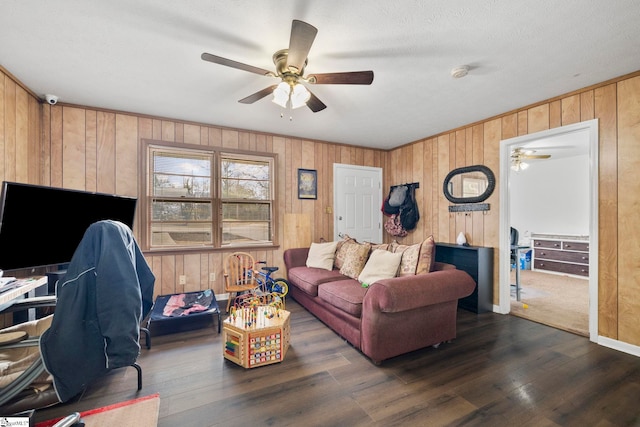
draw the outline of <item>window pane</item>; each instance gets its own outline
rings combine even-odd
[[[212,208],[210,202],[187,202],[165,201],[154,199],[152,202],[152,221],[211,221],[212,217]]]
[[[189,246],[212,245],[212,223],[160,223],[156,222],[151,224],[151,244],[154,246],[167,246],[169,247],[178,245],[183,246]]]
[[[227,158],[222,160],[221,164],[222,168],[221,175],[222,180],[221,185],[223,198],[242,199],[267,200],[271,199],[270,176],[271,170],[270,163],[265,161],[255,161],[240,159],[231,159]]]
[[[223,203],[222,207],[223,213],[223,220],[244,221],[250,221],[254,220],[263,221],[270,221],[271,204],[267,203]]]
[[[266,243],[271,241],[271,203],[223,203],[222,207],[223,219],[222,225],[223,231],[223,245],[238,244],[247,244]]]
[[[270,222],[244,222],[223,221],[223,245],[242,244],[252,244],[267,243],[271,241],[270,236]]]
[[[196,176],[211,176],[210,160],[209,156],[192,154],[168,152],[155,151],[153,158],[153,173],[180,174],[186,174]]]
[[[191,155],[168,152],[155,151],[153,154],[153,196],[201,198],[207,198],[211,196],[211,167],[212,161],[210,156],[202,155]]]

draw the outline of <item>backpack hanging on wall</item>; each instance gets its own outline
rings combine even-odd
[[[409,188],[407,185],[397,185],[391,187],[388,196],[384,199],[382,207],[382,211],[386,216],[399,215],[401,207],[406,201]]]
[[[407,196],[405,201],[403,205],[401,206],[399,215],[401,224],[404,229],[408,231],[415,229],[420,217],[418,205],[415,199],[415,185],[410,185]]]
[[[420,187],[418,183],[409,184],[392,186],[388,195],[383,202],[382,212],[389,217],[384,224],[385,230],[391,235],[397,237],[402,237],[406,236],[408,231],[414,230],[420,217],[417,203],[415,199],[415,189]]]

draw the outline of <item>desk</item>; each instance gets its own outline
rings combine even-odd
[[[525,249],[530,249],[530,246],[515,245],[511,245],[511,250],[515,252],[516,258],[515,262],[516,266],[516,278],[515,282],[516,294],[516,299],[518,302],[521,301],[520,272],[521,268],[520,267],[520,250]]]
[[[48,281],[46,276],[37,276],[23,279],[17,279],[18,285],[10,289],[0,293],[0,312],[10,307],[15,301],[23,296],[23,295],[28,294],[41,286],[47,286]]]

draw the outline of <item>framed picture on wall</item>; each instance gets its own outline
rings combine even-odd
[[[317,171],[309,169],[298,169],[298,199],[317,199]]]

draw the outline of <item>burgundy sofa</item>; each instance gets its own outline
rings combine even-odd
[[[357,280],[341,275],[338,269],[328,270],[305,267],[309,248],[295,248],[284,251],[284,258],[289,284],[289,295],[324,323],[377,364],[387,359],[428,346],[434,346],[456,338],[456,320],[458,299],[472,294],[476,284],[469,274],[449,264],[436,263],[435,270],[429,273],[378,280],[365,289]]]

